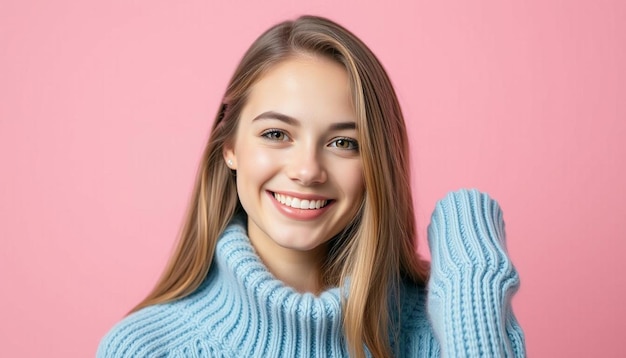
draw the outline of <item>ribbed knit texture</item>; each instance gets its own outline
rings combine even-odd
[[[205,281],[193,294],[174,302],[147,307],[126,317],[103,338],[96,354],[100,357],[348,357],[341,326],[342,308],[339,288],[333,288],[317,296],[307,293],[301,294],[274,278],[257,256],[246,235],[245,222],[235,219],[221,236],[217,244],[214,262]],[[398,357],[450,357],[475,357],[524,356],[523,334],[512,313],[509,299],[519,284],[518,276],[505,252],[502,216],[496,203],[483,194],[465,190],[450,194],[438,204],[429,228],[429,238],[432,249],[433,269],[428,294],[424,288],[407,283],[402,284],[400,300],[401,306],[397,339],[392,338],[392,346]]]
[[[432,257],[431,276],[428,295],[428,310],[444,357],[502,357],[525,356],[523,333],[512,312],[510,299],[519,286],[519,277],[506,253],[504,223],[499,205],[485,194],[472,190],[451,193],[442,200],[438,202],[429,226],[428,235]]]

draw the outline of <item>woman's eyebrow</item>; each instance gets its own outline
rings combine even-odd
[[[252,121],[264,119],[273,119],[278,120],[290,125],[295,126],[300,126],[300,121],[292,117],[278,112],[272,111],[266,111],[256,116]],[[330,125],[330,130],[351,130],[356,129],[356,123],[353,121],[348,121],[346,122],[340,122],[334,123]]]
[[[352,130],[356,129],[356,123],[354,122],[340,122],[336,123],[333,123],[330,127],[330,129],[335,131],[344,130]]]
[[[268,111],[260,114],[255,117],[252,121],[253,122],[257,120],[264,119],[275,119],[283,122],[287,124],[295,126],[299,126],[300,122],[296,119],[287,115],[273,111]]]

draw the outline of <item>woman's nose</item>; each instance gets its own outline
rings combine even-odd
[[[287,174],[291,180],[293,180],[304,186],[307,186],[324,183],[327,179],[327,173],[324,164],[321,160],[319,150],[311,146],[305,147],[303,146],[293,151],[288,159],[289,160]]]

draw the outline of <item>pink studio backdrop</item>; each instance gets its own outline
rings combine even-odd
[[[148,292],[163,268],[174,241],[188,199],[198,161],[223,90],[240,56],[259,33],[278,21],[306,13],[325,15],[343,24],[367,42],[388,69],[403,106],[410,131],[421,250],[426,253],[425,232],[434,203],[448,191],[463,187],[477,187],[497,197],[506,212],[509,250],[521,274],[522,287],[514,301],[514,309],[526,333],[528,353],[533,357],[619,357],[626,319],[623,253],[626,249],[625,171],[626,137],[626,7],[622,1],[382,1],[377,3],[320,1],[211,2],[207,1],[0,1],[0,191],[0,344],[3,356],[92,357],[102,335]]]

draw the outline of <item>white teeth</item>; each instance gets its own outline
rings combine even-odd
[[[288,206],[299,209],[304,209],[308,210],[315,209],[319,209],[327,205],[328,200],[312,200],[302,199],[296,198],[281,194],[274,193],[274,197],[282,204]]]

